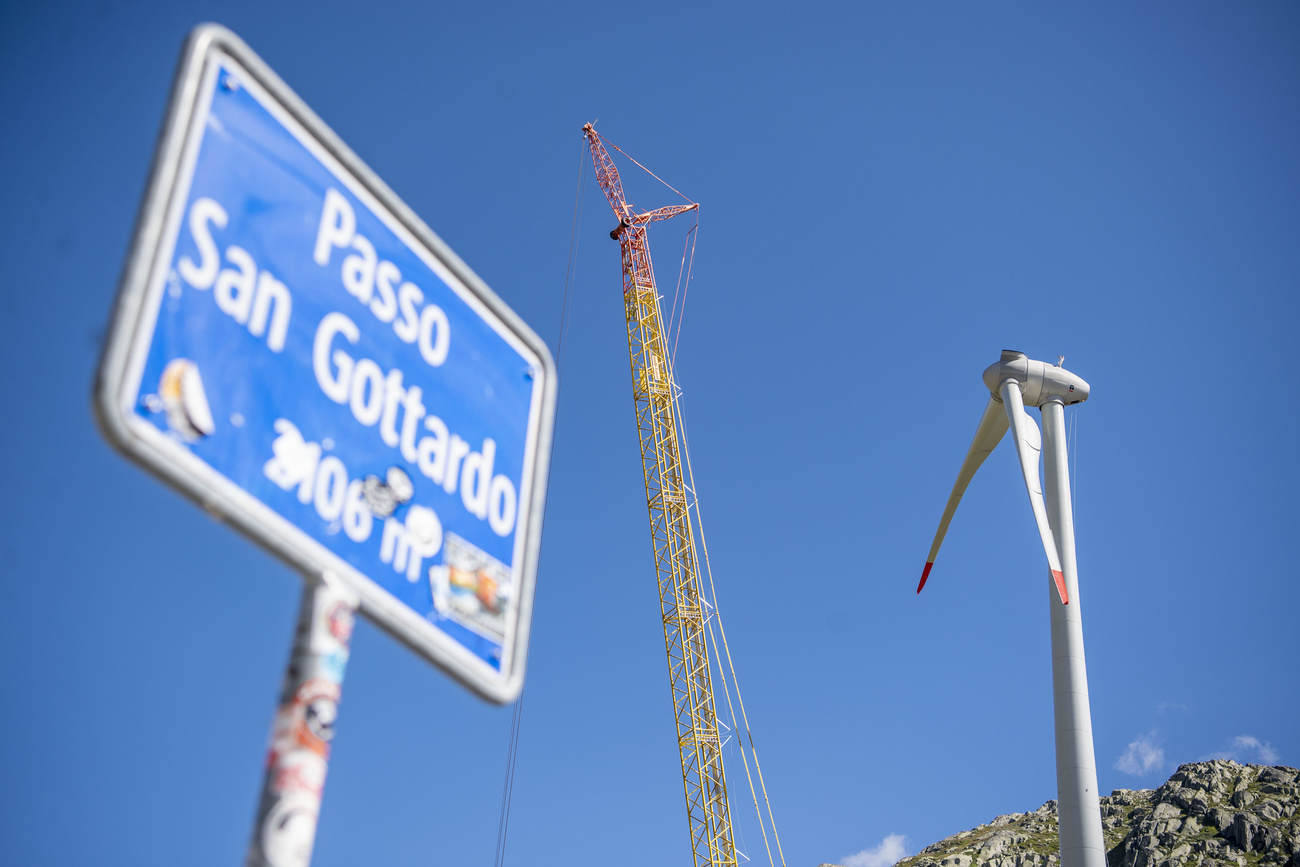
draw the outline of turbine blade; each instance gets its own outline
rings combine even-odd
[[[958,504],[975,473],[1008,430],[1007,418],[998,402],[991,397],[983,414],[944,511],[917,589],[918,594],[925,585]]]
[[[1031,505],[1048,561],[1049,567],[1062,603],[1068,605],[1068,597],[1054,535],[1048,521],[1039,473],[1039,465],[1042,443],[1040,430],[1035,422],[1024,409],[1023,399],[1018,384],[1011,379],[1001,384],[1000,392],[1015,442],[1023,475]]]

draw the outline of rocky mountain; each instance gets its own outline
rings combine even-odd
[[[1100,800],[1109,867],[1300,867],[1300,788],[1300,772],[1296,768],[1243,765],[1225,760],[1184,764],[1161,787],[1151,790],[1117,790]],[[1051,800],[1033,812],[999,816],[991,822],[946,838],[899,862],[895,867],[1051,867],[1059,865],[1056,801]]]

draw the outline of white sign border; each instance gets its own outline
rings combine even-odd
[[[484,698],[501,704],[513,700],[521,690],[525,671],[556,400],[556,367],[546,344],[440,240],[238,36],[218,24],[201,24],[191,31],[180,60],[132,242],[120,282],[117,303],[100,364],[92,401],[104,436],[122,452],[307,575],[333,572],[359,595],[362,612],[383,629]],[[514,556],[519,592],[514,633],[503,648],[500,672],[478,658],[320,543],[141,419],[133,411],[140,387],[140,368],[152,339],[158,304],[196,161],[213,76],[223,61],[234,67],[241,84],[264,96],[274,115],[416,254],[526,359],[532,358],[535,381],[530,409]]]

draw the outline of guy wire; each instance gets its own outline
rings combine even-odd
[[[507,766],[498,831],[496,851],[493,864],[500,867],[504,862],[506,837],[508,830],[510,808],[515,774],[520,725],[522,713],[523,692],[514,704],[507,755]]]
[[[570,245],[563,292],[561,318],[556,354],[557,372],[557,405],[558,401],[558,386],[562,381],[566,344],[565,338],[569,316],[571,296],[576,283],[575,270],[582,215],[582,196],[585,186],[585,160],[587,151],[585,141],[580,149],[579,172]],[[524,695],[522,690],[514,706],[507,750],[507,762],[494,863],[495,867],[500,867],[504,864],[509,818],[517,760],[517,756]],[[552,437],[551,454],[552,459],[555,441]]]

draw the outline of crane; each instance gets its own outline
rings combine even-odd
[[[666,649],[689,822],[694,867],[735,867],[737,860],[712,679],[709,641],[706,635],[708,607],[702,585],[682,459],[684,444],[680,431],[676,383],[647,241],[647,224],[699,209],[697,202],[637,212],[627,200],[617,169],[592,123],[583,127],[599,184],[619,222],[610,237],[619,241],[622,260],[623,292],[635,407]]]

